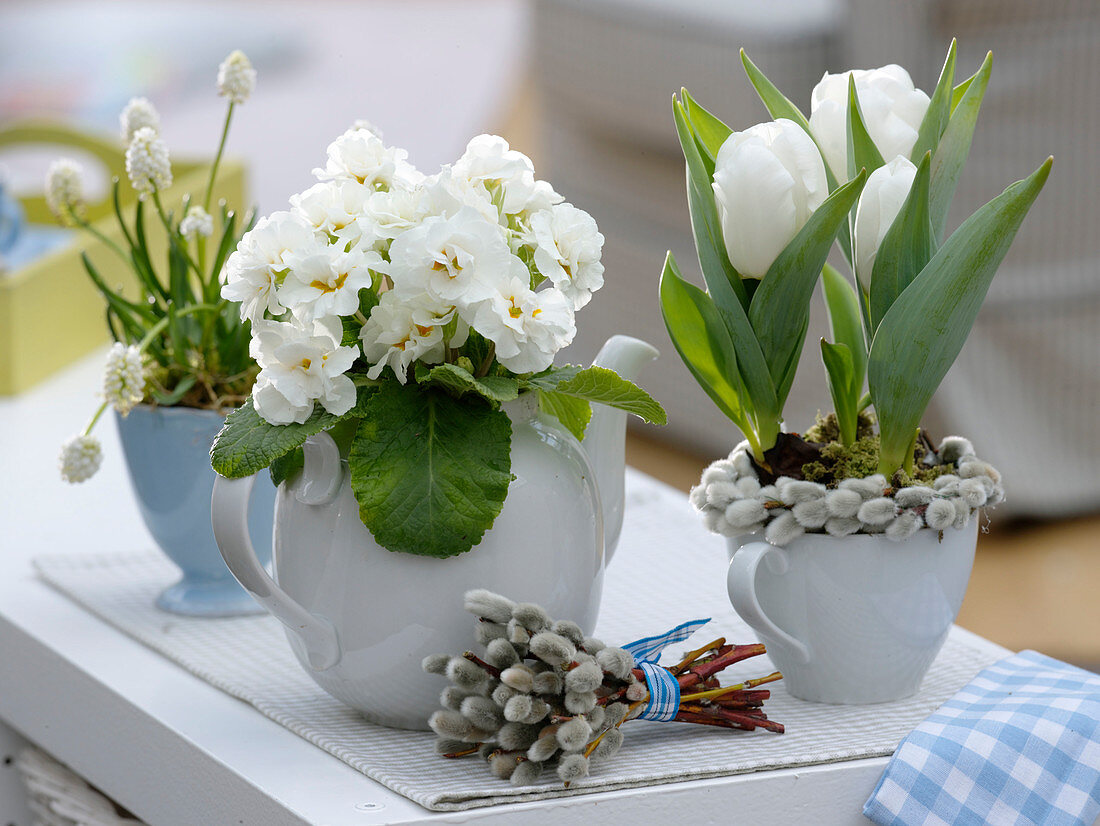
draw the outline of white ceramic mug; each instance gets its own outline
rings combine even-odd
[[[733,552],[727,575],[728,594],[737,613],[760,635],[774,663],[783,674],[787,692],[800,699],[835,704],[873,703],[900,699],[916,693],[923,678],[942,645],[962,603],[975,554],[977,519],[964,529],[939,532],[924,528],[908,539],[897,543],[881,535],[855,535],[841,538],[808,533],[781,549],[748,535],[730,541]]]

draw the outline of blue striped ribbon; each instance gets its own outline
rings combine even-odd
[[[685,640],[710,620],[706,618],[686,622],[660,635],[644,638],[621,647],[633,655],[638,668],[644,673],[650,696],[649,702],[637,719],[668,721],[675,717],[680,703],[680,690],[678,682],[668,670],[656,664],[662,653],[671,644]]]

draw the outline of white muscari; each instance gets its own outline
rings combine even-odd
[[[147,99],[143,97],[134,97],[129,101],[120,114],[119,122],[120,126],[120,132],[123,143],[129,145],[137,131],[142,128],[150,128],[159,133],[160,121],[159,115],[153,104]]]
[[[754,126],[742,132],[733,132],[722,145],[716,158],[713,185],[726,251],[735,269],[745,278],[762,278],[782,250],[790,242],[828,195],[828,185],[821,156],[813,141],[802,128],[790,120],[779,120]]]
[[[733,538],[763,531],[764,539],[775,545],[785,545],[808,531],[842,537],[857,533],[884,533],[890,540],[903,541],[925,526],[934,530],[965,527],[979,508],[996,505],[1005,498],[998,471],[975,456],[969,442],[959,437],[947,437],[936,453],[939,464],[956,463],[968,477],[944,473],[930,485],[914,485],[892,490],[882,474],[843,480],[832,490],[821,484],[781,476],[773,485],[761,486],[751,462],[747,441],[736,446],[729,457],[713,462],[703,473],[699,484],[690,491],[689,499],[710,531]]]
[[[855,215],[853,239],[855,271],[864,290],[870,290],[871,277],[879,246],[908,198],[916,172],[916,166],[901,154],[897,156],[870,174],[860,196]]]
[[[259,219],[254,227],[245,234],[226,262],[225,281],[221,290],[222,298],[240,303],[241,319],[261,320],[267,312],[276,317],[286,312],[287,308],[280,301],[278,290],[288,271],[288,258],[290,254],[304,255],[315,250],[320,251],[327,246],[324,240],[318,238],[312,226],[297,214],[283,211]]]
[[[825,73],[812,92],[811,103],[810,128],[835,177],[842,182],[849,180],[847,165],[847,131],[849,88],[849,75],[854,76],[856,92],[867,131],[883,159],[888,160],[899,155],[909,157],[916,142],[919,128],[929,104],[929,96],[915,87],[907,71],[898,65],[892,64],[877,69],[857,70],[835,74]]]
[[[168,149],[165,143],[151,127],[142,127],[135,132],[125,154],[125,163],[128,176],[132,186],[143,198],[149,193],[161,190],[171,185],[172,176]]]
[[[536,213],[530,218],[530,228],[535,244],[533,258],[539,272],[546,277],[573,303],[574,309],[580,309],[588,303],[593,293],[602,287],[604,269],[601,259],[604,236],[599,232],[595,221],[588,213],[569,204],[562,203]]]
[[[67,158],[62,158],[52,162],[46,174],[45,195],[47,204],[52,213],[64,222],[68,224],[70,214],[79,215],[84,205],[83,167],[77,162]]]
[[[254,90],[257,74],[247,56],[241,50],[235,50],[226,57],[219,67],[217,78],[217,87],[220,96],[226,97],[234,104],[242,104],[248,100]]]
[[[59,468],[62,479],[70,484],[81,483],[92,477],[98,470],[102,463],[103,457],[101,445],[97,439],[90,435],[82,434],[69,439],[62,447],[59,459]]]
[[[212,236],[214,228],[213,217],[200,206],[196,205],[190,207],[180,225],[179,230],[182,235],[189,238],[198,237],[208,238]]]
[[[125,345],[120,342],[115,342],[109,351],[105,362],[103,380],[103,395],[108,404],[124,417],[144,399],[145,378],[143,356],[137,345]]]
[[[253,404],[258,414],[271,424],[304,423],[313,412],[317,403],[332,415],[343,415],[355,405],[356,393],[352,380],[346,374],[358,355],[357,347],[341,346],[342,328],[339,318],[316,319],[310,325],[266,320],[254,321],[250,352],[261,368],[252,395]]]

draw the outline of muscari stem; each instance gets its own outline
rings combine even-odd
[[[226,117],[217,151],[212,165],[204,199],[203,207],[205,211],[209,212],[209,206],[212,196],[213,188],[217,172],[227,139],[231,119],[234,109],[234,103],[231,99],[228,106]]]

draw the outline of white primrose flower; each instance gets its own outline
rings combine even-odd
[[[532,291],[526,278],[513,277],[491,298],[477,305],[470,326],[494,343],[496,359],[506,368],[516,373],[538,372],[551,366],[556,353],[571,342],[576,332],[572,303],[559,290],[552,288]]]
[[[335,246],[290,252],[285,259],[288,265],[288,272],[278,291],[278,301],[303,323],[326,316],[352,316],[359,308],[359,290],[372,284],[371,268],[379,272],[384,266],[383,258],[375,251],[366,252],[356,249],[346,252]]]
[[[482,134],[471,139],[462,157],[453,166],[455,176],[483,184],[489,190],[500,188],[502,192],[501,207],[504,214],[515,214],[528,210],[546,208],[562,200],[545,181],[535,182],[533,164],[526,155],[510,148],[508,142],[500,136]]]
[[[372,193],[366,201],[363,214],[358,220],[368,224],[373,232],[382,239],[391,240],[418,224],[424,216],[424,191],[420,187],[412,189],[397,188],[386,191],[377,191]]]
[[[167,145],[151,127],[142,127],[135,132],[125,154],[126,170],[132,186],[143,199],[148,193],[166,188],[172,184],[172,175]]]
[[[284,211],[261,218],[252,229],[243,236],[236,249],[230,256],[225,266],[226,281],[221,290],[221,297],[241,304],[241,318],[256,321],[263,318],[265,311],[274,316],[281,316],[287,309],[280,301],[277,289],[288,269],[287,255],[291,252],[302,254],[311,249],[322,251],[326,245],[323,239],[319,239],[311,226],[300,215]]]
[[[70,159],[62,158],[52,162],[46,175],[45,195],[48,207],[55,216],[67,223],[71,214],[79,215],[83,211],[84,203],[83,169],[79,163]]]
[[[531,234],[535,242],[534,261],[540,273],[546,277],[573,302],[574,309],[580,309],[588,303],[592,294],[603,286],[603,266],[600,260],[604,237],[598,230],[595,220],[586,212],[569,204],[559,204],[548,210],[537,212],[531,217]]]
[[[847,128],[849,93],[849,75],[854,77],[856,92],[867,130],[881,156],[886,160],[901,154],[907,158],[913,150],[921,123],[930,102],[927,94],[915,87],[908,72],[898,65],[892,64],[877,69],[857,70],[835,74],[825,73],[812,92],[810,128],[836,178],[841,182],[847,181]]]
[[[270,424],[304,423],[313,412],[318,401],[326,411],[334,415],[343,415],[355,404],[356,392],[352,380],[346,374],[358,356],[358,347],[341,346],[342,326],[338,318],[330,317],[316,320],[309,325],[265,320],[254,321],[250,352],[261,368],[253,391],[252,400],[256,412]]]
[[[350,180],[335,180],[316,184],[301,193],[291,196],[290,201],[293,210],[313,226],[316,231],[323,233],[345,245],[350,244],[368,251],[378,239],[370,222],[362,220],[366,202],[373,190]]]
[[[102,449],[98,440],[91,435],[77,435],[65,443],[62,447],[59,459],[59,468],[62,479],[70,484],[81,483],[92,477],[98,470],[102,464],[103,456]]]
[[[902,155],[898,155],[883,166],[871,173],[860,196],[855,216],[853,239],[855,271],[864,289],[869,291],[871,277],[879,246],[907,199],[916,173],[916,166]]]
[[[721,146],[716,159],[713,187],[727,253],[732,264],[744,278],[762,278],[780,253],[795,236],[828,195],[827,181],[821,156],[813,141],[801,127],[786,118],[756,125],[742,132],[733,132]]]
[[[150,128],[159,133],[160,121],[158,112],[150,101],[143,97],[135,97],[130,100],[121,113],[119,118],[121,138],[124,143],[129,145],[137,131],[142,128]]]
[[[185,237],[211,237],[214,229],[214,218],[200,206],[196,205],[190,207],[179,228],[181,234]]]
[[[241,50],[235,50],[220,64],[217,77],[217,87],[220,96],[228,97],[233,104],[243,104],[250,96],[254,90],[257,74],[247,56]]]
[[[115,341],[108,353],[104,368],[103,385],[104,398],[121,416],[126,416],[132,408],[144,399],[145,378],[142,352],[134,345],[127,346]]]
[[[460,321],[460,331],[448,343],[444,339],[444,328],[455,316],[455,307],[440,303],[425,292],[416,296],[400,295],[393,291],[388,291],[381,296],[360,333],[364,355],[372,364],[367,374],[370,379],[377,379],[388,364],[400,383],[406,384],[409,365],[418,360],[426,364],[440,363],[444,358],[446,345],[461,346],[468,331]]]
[[[425,180],[421,187],[421,210],[423,214],[451,218],[464,209],[472,209],[488,223],[501,225],[503,231],[501,216],[488,190],[479,182],[457,175],[451,166],[444,166],[438,173]]]
[[[354,128],[347,131],[328,146],[326,167],[313,169],[313,174],[320,180],[353,180],[362,185],[377,189],[388,189],[395,185],[413,186],[423,178],[407,160],[407,152],[399,148],[386,146],[379,137],[367,130]]]
[[[426,292],[436,300],[448,305],[457,304],[461,310],[497,294],[510,277],[530,278],[526,266],[512,253],[498,225],[488,223],[473,209],[463,209],[450,218],[428,217],[419,225],[396,238],[390,248],[390,275],[397,293],[408,295]]]

